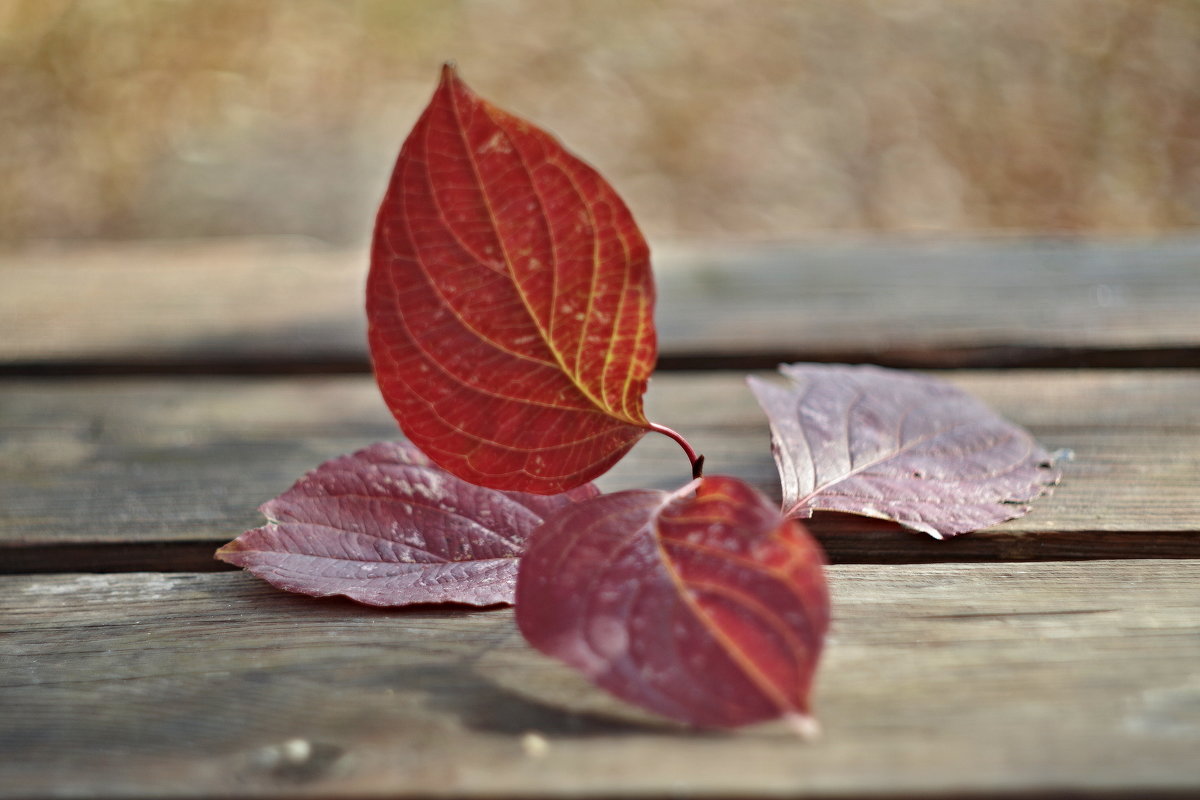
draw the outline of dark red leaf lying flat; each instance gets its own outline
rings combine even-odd
[[[797,521],[785,521],[767,499],[737,478],[706,477],[673,494],[647,490],[604,495],[558,511],[534,532],[519,571],[516,614],[519,627],[530,644],[580,670],[599,686],[636,705],[688,724],[704,727],[729,727],[786,716],[803,728],[810,726],[808,694],[828,622],[829,607],[819,548]]]
[[[1028,504],[1060,479],[1051,457],[1025,430],[999,417],[985,405],[956,387],[937,379],[870,366],[796,364],[779,367],[792,381],[791,388],[752,378],[749,383],[770,421],[775,456],[782,479],[785,515],[807,519],[816,508],[890,519],[939,539],[976,530],[1028,513]]]
[[[595,170],[569,153],[550,135],[478,98],[447,65],[433,99],[404,144],[377,219],[367,297],[370,343],[376,376],[386,401],[407,436],[437,463],[463,479],[494,488],[553,494],[583,484],[610,468],[649,429],[641,401],[657,355],[652,317],[654,294],[647,247],[624,203]]]
[[[589,484],[564,495],[546,497],[487,489],[466,483],[435,466],[411,444],[384,442],[322,464],[260,510],[272,523],[245,533],[218,551],[217,558],[244,568],[281,589],[314,596],[342,595],[368,605],[385,606],[448,602],[487,605],[512,602],[518,561],[530,533],[546,516],[578,500],[594,497],[598,492]]]

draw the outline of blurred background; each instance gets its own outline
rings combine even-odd
[[[10,248],[38,241],[297,234],[348,246],[364,243],[398,148],[434,88],[441,61],[455,59],[465,80],[488,99],[549,129],[604,173],[627,200],[649,238],[781,238],[851,232],[1057,232],[1154,233],[1200,225],[1200,3],[1193,0],[808,0],[797,2],[702,0],[355,0],[0,0],[0,242]]]

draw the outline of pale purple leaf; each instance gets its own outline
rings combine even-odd
[[[551,513],[578,500],[594,497],[599,492],[590,484],[560,495],[542,496],[483,488],[463,481],[430,462],[415,446],[407,443],[383,442],[322,464],[260,510],[270,523],[245,533],[218,551],[217,558],[244,568],[281,589],[314,596],[342,595],[367,605],[384,606],[450,602],[481,606],[513,603],[517,564],[531,532]]]
[[[807,519],[815,509],[845,512],[891,520],[939,539],[976,530],[1028,513],[1030,502],[1060,480],[1051,456],[1025,430],[1001,418],[986,405],[949,383],[931,377],[871,366],[792,364],[779,367],[791,386],[750,378],[750,385],[770,421],[774,453],[783,484],[784,514]]]

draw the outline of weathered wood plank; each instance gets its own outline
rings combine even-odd
[[[953,241],[894,238],[818,243],[693,245],[655,248],[659,295],[658,322],[664,366],[769,365],[782,360],[848,360],[930,367],[1044,365],[1200,366],[1200,236],[1159,239],[994,239]],[[366,252],[329,249],[300,239],[112,244],[13,252],[0,256],[0,367],[9,374],[79,370],[106,371],[366,371],[363,295]]]
[[[79,381],[8,381],[0,386],[0,570],[208,569],[211,549],[260,521],[254,509],[321,461],[398,433],[369,377],[332,378]],[[836,562],[1169,557],[1200,556],[1200,373],[1191,371],[1071,372],[953,373],[953,380],[988,401],[1009,418],[1026,425],[1050,448],[1073,448],[1076,460],[1065,465],[1066,481],[1029,516],[947,543],[853,516],[817,520],[812,526]],[[740,475],[778,496],[778,480],[770,454],[767,425],[739,374],[682,373],[656,377],[650,395],[651,416],[681,430],[707,455],[709,472]],[[687,480],[687,463],[672,441],[651,435],[600,484],[607,490],[642,486],[673,487]]]
[[[835,626],[815,696],[825,735],[805,744],[772,724],[732,734],[699,734],[643,721],[521,643],[507,611],[424,610],[391,612],[284,594],[241,573],[12,576],[0,578],[0,747],[0,796],[523,796],[989,796],[1026,792],[1065,792],[1073,796],[1200,791],[1200,592],[1200,562],[1104,561],[1085,564],[870,566],[833,566]]]

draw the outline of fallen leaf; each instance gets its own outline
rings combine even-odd
[[[888,519],[940,539],[975,530],[1026,514],[1032,501],[1061,478],[1052,458],[1025,430],[1001,418],[980,401],[939,379],[871,366],[792,364],[779,367],[792,382],[790,388],[750,377],[750,385],[770,421],[774,454],[783,483],[784,515],[807,519],[814,510],[830,510]]]
[[[828,623],[829,603],[819,547],[798,522],[784,519],[767,499],[739,479],[712,475],[692,482],[676,493],[640,489],[605,495],[560,509],[535,531],[519,570],[516,617],[522,634],[536,648],[567,663],[619,698],[678,721],[699,727],[732,727],[784,716],[804,729],[813,727],[807,698]]]
[[[475,96],[448,64],[431,102],[405,142],[377,218],[367,296],[370,347],[377,381],[388,405],[406,435],[439,465],[465,480],[493,488],[552,494],[581,485],[609,469],[651,426],[643,415],[642,396],[655,362],[654,293],[647,246],[625,204],[595,170],[566,151],[551,135]]]
[[[462,481],[433,464],[412,444],[383,442],[324,463],[260,509],[271,524],[248,531],[216,552],[219,559],[246,569],[280,589],[315,596],[341,595],[368,605],[381,606],[452,602],[479,606],[512,603],[518,562],[530,533],[548,515],[576,501],[595,497],[598,491],[589,484],[562,495],[549,497],[487,489]]]

